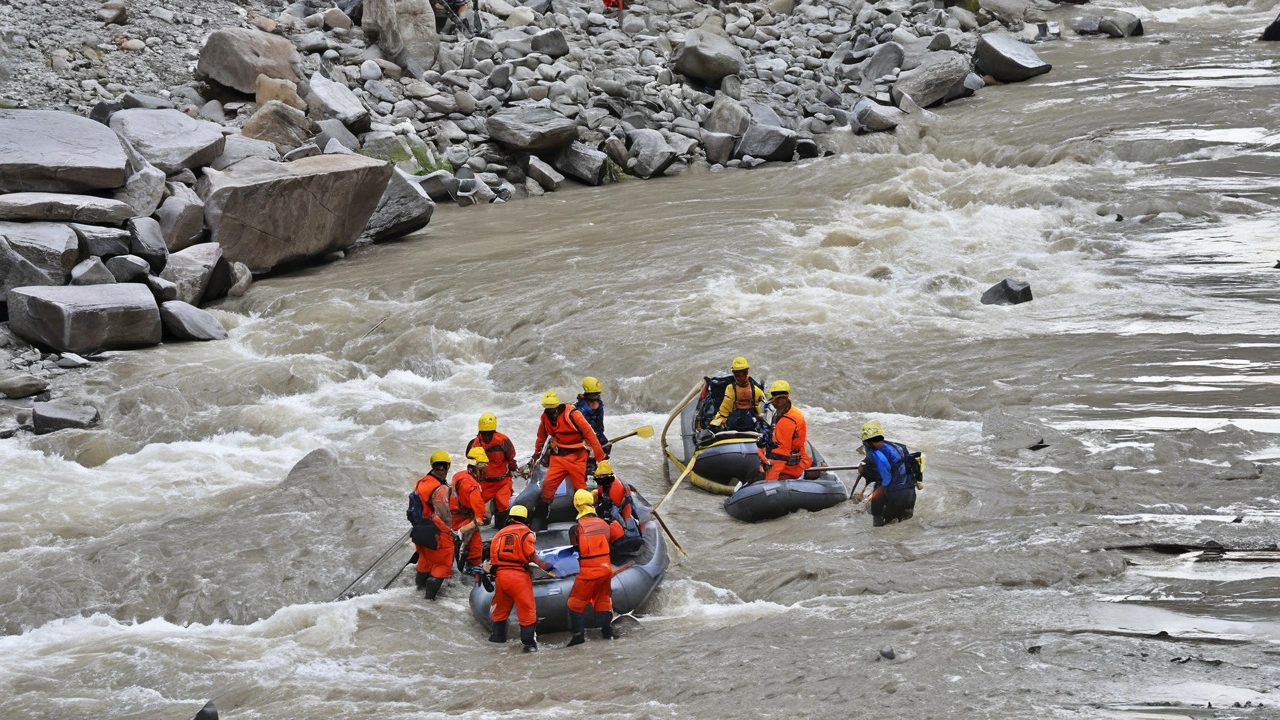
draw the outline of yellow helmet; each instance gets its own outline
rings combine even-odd
[[[612,476],[613,474],[612,468],[610,463],[607,459],[599,462],[596,467],[594,475],[597,477],[604,476]]]
[[[770,386],[769,391],[771,396],[779,394],[785,394],[789,395],[790,391],[790,387],[788,382],[783,380],[775,380]]]
[[[861,440],[866,441],[875,437],[883,437],[883,430],[881,424],[875,420],[871,420],[863,425],[861,429]]]
[[[578,513],[578,518],[595,514],[594,501],[594,495],[589,491],[584,489],[580,489],[574,492],[573,500],[574,506]]]
[[[508,512],[508,516],[512,518],[519,518],[528,519],[528,508],[523,505],[512,505]]]
[[[582,381],[583,393],[602,393],[603,389],[599,380],[593,377],[584,377]]]
[[[466,454],[470,464],[486,464],[490,461],[483,447],[475,446]]]
[[[549,390],[541,397],[541,406],[544,408],[549,409],[557,407],[561,405],[561,403],[557,393],[553,390]]]
[[[451,464],[451,457],[445,450],[436,450],[430,457],[430,464],[433,465],[440,463]]]
[[[731,366],[731,370],[736,371],[745,370],[749,370],[749,364],[746,358],[742,356],[737,356],[732,361]]]
[[[481,415],[478,422],[478,430],[481,432],[491,432],[496,431],[497,425],[497,417],[492,413],[486,412]]]

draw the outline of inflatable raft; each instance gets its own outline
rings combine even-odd
[[[549,521],[544,529],[537,529],[538,554],[553,566],[554,578],[535,568],[533,585],[538,618],[537,629],[540,634],[569,630],[567,602],[578,568],[577,553],[569,543],[568,530],[577,521],[566,481],[559,487],[551,505]],[[615,554],[611,560],[616,567],[631,562],[632,566],[616,574],[611,585],[615,616],[641,609],[663,578],[668,564],[666,544],[657,522],[648,519],[649,503],[632,487],[635,514],[643,524],[643,545],[635,556]],[[473,615],[486,628],[493,628],[490,616],[493,593],[477,583],[471,591],[469,602]],[[540,492],[543,468],[537,467],[529,484],[512,500],[512,504],[524,504],[532,512]],[[590,606],[585,614],[586,627],[599,627]],[[484,535],[486,544],[493,531],[489,529]],[[514,626],[516,622],[513,609],[510,625]]]
[[[724,508],[731,517],[747,522],[756,522],[778,518],[799,510],[818,511],[840,504],[848,500],[850,492],[834,472],[826,472],[815,466],[807,471],[804,478],[789,480],[767,481],[762,480],[741,486],[724,500]],[[816,466],[823,462],[820,454],[810,445],[810,453]],[[695,467],[700,467],[700,459]]]

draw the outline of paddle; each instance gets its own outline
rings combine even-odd
[[[658,522],[662,529],[680,553],[686,557],[689,557],[689,555],[680,544],[668,527],[663,519],[655,512],[651,510],[650,513]]]
[[[362,580],[376,567],[384,561],[410,537],[412,530],[406,532],[385,551],[367,568],[354,580],[339,593],[334,602],[340,601],[346,594],[353,587]]]
[[[691,456],[688,464],[685,469],[675,482],[669,492],[664,496],[660,502],[651,509],[651,512],[656,514],[657,510],[672,496],[681,483],[692,471],[698,458],[700,457],[701,451],[697,451]]]
[[[642,438],[649,438],[653,436],[654,432],[654,428],[650,425],[646,425],[629,432],[608,440],[607,444],[613,445],[623,439],[634,436],[638,436]]]

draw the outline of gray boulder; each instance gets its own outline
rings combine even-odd
[[[194,119],[177,110],[126,109],[113,114],[109,126],[127,140],[149,162],[168,175],[186,168],[198,168],[210,164],[223,150],[225,140],[220,126],[208,121]]]
[[[554,58],[559,58],[569,54],[570,50],[568,42],[562,31],[556,28],[551,28],[537,33],[529,38],[530,47],[532,52],[541,53]]]
[[[12,248],[6,237],[0,234],[0,292],[6,293],[13,288],[36,285],[45,285],[50,284],[50,278],[46,273]]]
[[[134,210],[127,204],[121,201],[93,196],[38,192],[16,192],[0,196],[0,220],[37,220],[111,224],[120,224],[133,216]]]
[[[309,85],[310,91],[307,100],[310,113],[317,120],[325,120],[332,119],[340,121],[346,128],[354,128],[356,133],[367,131],[369,124],[369,111],[346,85],[332,80],[317,70],[311,77]]]
[[[206,170],[196,189],[205,203],[205,216],[212,240],[220,244],[229,261],[245,263],[253,272],[266,272],[279,263],[320,256],[352,246],[365,226],[386,189],[393,168],[388,163],[357,155],[332,154],[304,158],[284,165],[254,158],[246,159],[222,172]]]
[[[456,200],[459,189],[459,180],[446,170],[438,170],[421,177],[419,184],[433,201],[440,202],[452,202]]]
[[[299,79],[293,69],[294,47],[289,41],[281,37],[256,30],[240,28],[224,28],[212,31],[201,50],[195,72],[196,79],[208,79],[248,95],[255,95],[257,78],[261,74],[271,78],[290,80],[296,83]]]
[[[1005,278],[999,283],[986,290],[981,297],[980,302],[985,305],[1008,305],[1029,302],[1033,299],[1030,285],[1024,282]]]
[[[79,257],[85,257],[94,256],[107,257],[129,253],[131,234],[125,229],[73,223],[68,226],[77,234],[79,249]]]
[[[1019,82],[1050,71],[1052,66],[1048,63],[1043,61],[1031,47],[1009,33],[998,32],[982,35],[977,46],[976,55],[979,71],[990,75],[999,82]]]
[[[11,248],[37,268],[47,280],[31,284],[65,285],[68,274],[80,258],[79,240],[74,230],[66,224],[37,222],[29,223],[0,222],[0,236],[6,237]]]
[[[168,256],[168,250],[160,224],[154,219],[147,217],[138,217],[128,220],[127,227],[131,235],[130,248],[131,254],[138,256],[148,263],[151,273],[158,274],[163,270]]]
[[[895,42],[888,42],[877,47],[870,57],[861,66],[860,71],[862,79],[872,83],[891,74],[896,70],[902,68],[905,57],[905,52],[903,46]]]
[[[38,191],[59,192],[79,192],[122,187],[128,178],[128,160],[118,137],[104,125],[71,113],[36,110],[0,110],[0,192]]]
[[[734,135],[704,130],[701,134],[701,141],[705,150],[707,161],[712,164],[723,165],[732,159],[733,151],[736,145],[737,139]]]
[[[114,275],[106,266],[99,257],[90,257],[76,265],[71,272],[70,285],[80,286],[85,285],[111,284],[117,282]]]
[[[364,0],[362,26],[366,31],[376,37],[377,44],[388,56],[418,79],[435,66],[440,44],[436,31],[435,15],[428,0]]]
[[[35,434],[42,435],[66,429],[86,429],[97,425],[100,419],[99,411],[91,406],[74,405],[62,402],[33,403],[32,408],[33,429]]]
[[[108,285],[16,288],[9,291],[7,296],[11,330],[26,341],[61,352],[87,353],[98,350],[127,348],[152,345],[161,342],[161,326],[158,308],[149,290],[143,285],[134,282]]]
[[[863,129],[872,132],[878,132],[894,130],[900,124],[904,112],[896,107],[881,105],[868,98],[863,98],[855,106],[853,110],[854,118]]]
[[[564,180],[564,176],[550,165],[536,156],[530,156],[526,170],[527,177],[533,179],[544,191],[549,192],[559,190]]]
[[[1278,16],[1276,20],[1266,27],[1261,35],[1260,40],[1265,41],[1280,41],[1280,16]]]
[[[166,335],[178,340],[204,341],[226,339],[227,333],[220,321],[210,313],[180,300],[171,300],[160,304],[160,315]]]
[[[703,125],[704,129],[709,132],[739,136],[744,133],[751,124],[752,117],[749,111],[738,101],[723,93],[718,93],[713,102],[711,111]]]
[[[309,139],[319,132],[318,126],[302,112],[279,101],[273,100],[262,106],[251,116],[242,129],[243,135],[248,138],[271,142],[282,155],[307,143]]]
[[[1005,25],[1027,21],[1036,21],[1042,18],[1030,0],[979,0],[980,7],[998,19]]]
[[[436,205],[414,177],[397,168],[393,172],[385,190],[363,233],[376,241],[402,236],[424,227],[429,223]]]
[[[923,58],[919,66],[900,75],[891,92],[893,99],[898,105],[902,104],[901,96],[906,95],[920,107],[928,107],[942,102],[955,84],[963,81],[970,71],[969,59],[959,53],[948,51],[928,52]]]
[[[107,259],[104,264],[118,283],[142,282],[149,274],[149,266],[146,260],[134,255],[121,255]]]
[[[280,160],[281,154],[271,142],[251,138],[240,135],[227,136],[222,153],[214,159],[210,166],[216,170],[223,170],[237,162],[248,157],[258,157],[272,161]]]
[[[0,378],[0,395],[10,399],[20,399],[40,394],[48,389],[48,382],[40,378],[27,374],[19,374]]]
[[[574,141],[557,155],[554,165],[558,170],[568,176],[576,178],[590,185],[600,185],[603,181],[607,158],[606,154],[583,143]]]
[[[360,148],[359,140],[339,119],[326,119],[316,122],[321,131],[315,140],[316,144],[324,148],[325,152],[329,152],[329,142],[336,142],[342,147],[350,151],[354,151]]]
[[[549,153],[564,149],[578,138],[578,124],[551,109],[534,107],[518,107],[504,110],[487,119],[486,127],[491,138],[512,150],[534,153]]]
[[[178,292],[178,288],[177,284],[160,277],[152,275],[148,275],[143,281],[156,299],[158,303],[161,303],[177,299]]]
[[[177,285],[176,299],[193,305],[199,303],[205,294],[211,277],[223,256],[222,248],[215,242],[198,244],[171,254],[161,278]]]
[[[163,198],[166,179],[166,173],[139,157],[140,166],[131,174],[124,187],[113,193],[112,198],[128,204],[137,216],[148,216],[154,213]]]
[[[797,137],[795,132],[784,128],[768,125],[755,124],[750,127],[738,142],[733,157],[741,159],[747,156],[767,161],[790,161],[795,153]]]
[[[1099,19],[1098,31],[1113,38],[1120,38],[1144,35],[1144,29],[1140,19],[1132,14],[1127,12],[1115,10],[1105,14]]]
[[[203,240],[204,226],[204,203],[194,191],[185,185],[174,183],[171,187],[172,193],[158,209],[155,215],[166,247],[171,252],[182,250]]]
[[[743,56],[737,47],[725,37],[700,30],[691,30],[685,34],[684,42],[674,51],[672,63],[676,71],[712,84],[718,83],[725,76],[738,74],[743,64]]]
[[[646,179],[662,175],[677,158],[679,153],[670,145],[658,130],[640,129],[629,133],[630,146],[629,151],[635,162],[630,169],[638,176]]]

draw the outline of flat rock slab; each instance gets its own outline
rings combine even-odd
[[[211,313],[179,300],[166,301],[160,305],[160,313],[165,332],[171,337],[180,340],[205,341],[225,339],[227,335],[225,328]]]
[[[110,118],[110,127],[129,141],[144,158],[166,174],[172,174],[187,168],[196,168],[208,165],[222,152],[225,141],[220,125],[207,121],[194,119],[177,110],[126,109],[116,113]]]
[[[1050,71],[1052,66],[1040,58],[1032,48],[1010,33],[989,33],[981,36],[976,52],[979,69],[1001,82],[1019,82]]]
[[[224,28],[212,32],[201,50],[195,72],[196,79],[210,79],[222,85],[249,95],[255,95],[257,78],[261,74],[271,78],[290,80],[296,83],[299,79],[293,69],[292,60],[295,51],[293,45],[284,38],[256,30],[240,28]]]
[[[67,275],[79,260],[79,240],[74,230],[66,224],[38,222],[25,223],[9,222],[0,222],[0,235],[7,238],[12,248],[45,273],[49,279],[48,284],[64,284]]]
[[[0,377],[0,395],[12,399],[17,399],[29,397],[40,394],[48,388],[48,382],[43,379],[27,374]]]
[[[124,185],[128,177],[127,157],[116,134],[101,124],[72,113],[36,110],[0,110],[0,192],[42,191],[51,192],[82,192],[92,190],[117,188]]]
[[[158,344],[163,336],[158,308],[152,294],[145,285],[134,283],[85,286],[43,287],[27,287],[11,289],[7,295],[10,326],[14,333],[29,342],[61,352],[87,353],[98,350],[131,348]]]
[[[100,419],[99,411],[91,406],[74,405],[61,402],[49,402],[45,403],[34,403],[32,407],[34,431],[36,435],[40,435],[66,429],[85,429],[96,425]]]
[[[221,172],[207,170],[196,189],[205,203],[205,216],[212,240],[220,244],[228,261],[245,263],[254,273],[266,272],[280,263],[320,256],[350,247],[357,239],[381,199],[393,170],[389,163],[358,155],[331,154],[305,158],[283,165],[251,157]]]
[[[128,204],[121,201],[93,196],[40,192],[16,192],[0,196],[0,220],[32,220],[61,221],[117,225],[124,222],[134,215],[134,209]]]
[[[578,127],[576,122],[550,109],[536,108],[514,108],[501,111],[487,120],[486,127],[491,137],[508,148],[530,153],[553,152],[562,150],[578,139]]]

